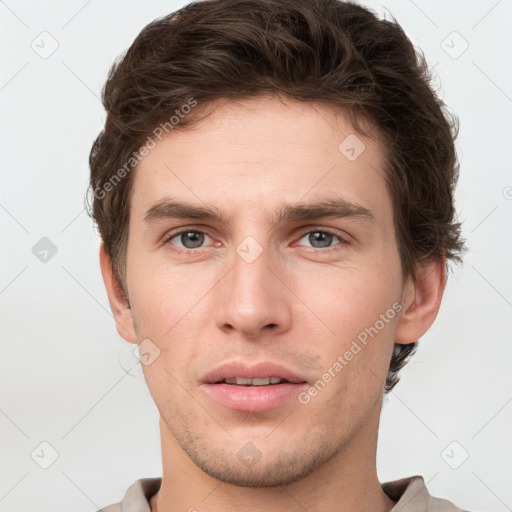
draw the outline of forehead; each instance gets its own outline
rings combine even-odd
[[[325,104],[273,98],[255,98],[246,100],[216,102],[209,105],[210,114],[198,123],[172,132],[156,144],[141,161],[136,170],[132,198],[131,213],[141,220],[149,208],[168,196],[198,205],[212,204],[228,216],[241,212],[266,215],[270,220],[272,210],[285,204],[329,199],[335,195],[349,202],[380,213],[389,201],[384,176],[384,153],[378,142],[364,137],[355,131],[346,114]]]

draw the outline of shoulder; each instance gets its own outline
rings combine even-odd
[[[431,496],[425,484],[423,477],[417,475],[411,477],[393,481],[382,484],[383,491],[392,499],[397,502],[390,512],[467,512],[445,499]]]
[[[461,509],[448,500],[440,498],[430,496],[428,507],[428,512],[469,512]]]
[[[96,512],[122,512],[122,507],[121,502],[114,504],[104,507],[101,509]]]
[[[161,483],[161,478],[141,478],[143,479],[136,480],[127,490],[123,498],[120,502],[109,505],[100,509],[96,512],[150,512],[150,508],[149,499],[159,490]]]

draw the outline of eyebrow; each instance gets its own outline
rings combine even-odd
[[[280,204],[277,213],[272,222],[276,224],[285,222],[314,220],[328,218],[354,218],[372,223],[376,222],[375,215],[367,208],[350,202],[340,197],[336,197],[319,202],[313,203]],[[144,216],[144,221],[149,224],[160,220],[177,219],[189,219],[218,222],[224,224],[230,224],[232,216],[227,217],[216,208],[209,206],[197,206],[166,198],[149,207]]]

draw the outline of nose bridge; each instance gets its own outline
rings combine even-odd
[[[270,310],[270,304],[272,301],[272,293],[273,289],[272,276],[275,278],[270,270],[272,264],[270,251],[268,247],[263,247],[251,236],[243,240],[236,249],[236,254],[233,259],[233,268],[230,294],[237,305],[238,313],[248,316],[252,316],[263,313],[266,310]]]
[[[221,302],[218,312],[217,324],[221,328],[229,328],[238,330],[246,337],[257,337],[264,328],[271,328],[278,332],[288,328],[291,316],[285,288],[283,284],[277,276],[276,266],[277,260],[269,247],[269,243],[266,239],[262,244],[252,236],[247,236],[236,246],[233,256],[233,264],[232,269],[224,283]]]

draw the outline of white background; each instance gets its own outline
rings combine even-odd
[[[9,1],[0,3],[2,63],[0,81],[1,131],[1,164],[0,217],[2,239],[0,274],[1,376],[0,426],[2,443],[0,463],[0,512],[91,511],[120,500],[128,486],[140,477],[161,476],[158,415],[140,371],[125,372],[133,363],[132,346],[120,338],[115,331],[98,265],[99,240],[84,209],[90,147],[106,118],[98,97],[109,67],[147,23],[184,5],[182,1],[124,2],[118,1]],[[448,499],[466,510],[503,512],[512,508],[512,322],[511,235],[512,213],[511,132],[512,100],[512,0],[458,1],[393,0],[365,3],[382,15],[386,7],[423,51],[439,79],[440,94],[460,119],[461,128],[457,146],[462,169],[456,202],[469,247],[464,266],[453,271],[437,321],[402,374],[401,382],[384,402],[378,457],[380,481],[422,474],[431,493]],[[44,264],[31,251],[42,237],[48,237],[59,251]],[[52,450],[39,444],[46,440],[58,453],[58,459],[44,470],[30,457],[34,449],[48,461]],[[59,44],[57,50],[44,60],[30,45],[51,48],[51,37]],[[470,456],[457,470],[449,467],[461,463],[466,451]],[[470,46],[460,55],[465,40]]]

